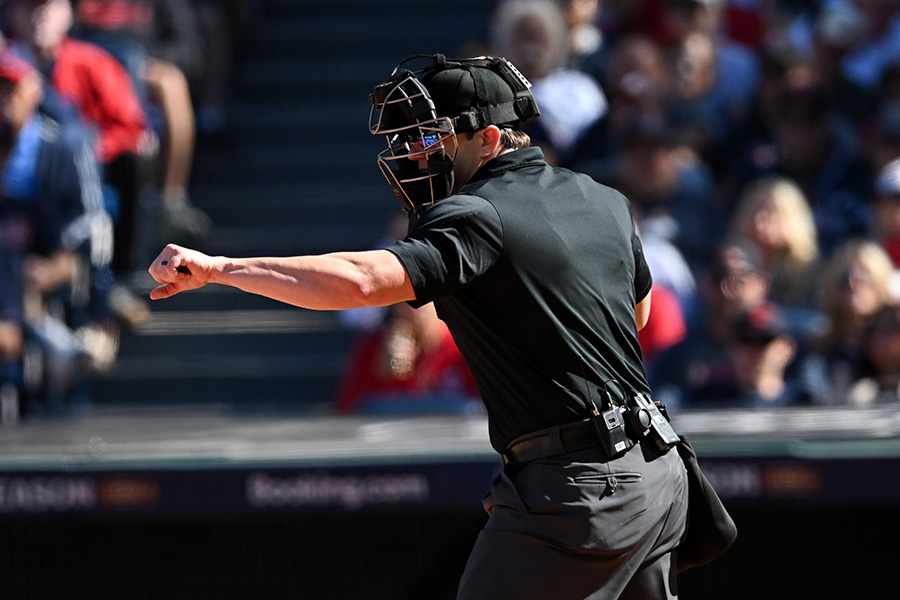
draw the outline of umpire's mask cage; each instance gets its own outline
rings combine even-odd
[[[454,164],[457,146],[456,133],[476,131],[493,124],[505,128],[518,128],[520,122],[536,118],[540,113],[530,91],[530,84],[506,59],[491,57],[447,60],[443,55],[416,55],[401,62],[388,80],[375,87],[369,97],[371,105],[369,128],[372,134],[384,134],[389,147],[378,155],[378,164],[404,209],[418,217],[429,206],[451,194],[454,189]],[[425,67],[412,71],[402,66],[417,59],[427,59]]]
[[[428,206],[450,194],[454,182],[453,167],[456,149],[456,135],[451,119],[437,117],[434,104],[427,90],[411,71],[403,71],[375,89],[371,96],[370,133],[385,134],[389,147],[377,155],[378,165],[404,209],[418,216]],[[448,155],[446,141],[453,138],[453,155]],[[424,170],[419,164],[424,161]]]

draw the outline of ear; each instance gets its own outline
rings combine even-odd
[[[500,131],[498,127],[494,125],[490,125],[479,131],[481,139],[480,157],[486,162],[496,157],[499,152],[501,147],[500,138]]]

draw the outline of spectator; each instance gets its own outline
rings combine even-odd
[[[731,137],[733,124],[738,122],[743,112],[734,115],[711,104],[710,99],[717,85],[717,70],[715,40],[709,33],[695,31],[682,40],[670,51],[671,59],[672,85],[668,101],[670,117],[680,132],[682,138],[718,171],[723,171],[727,166],[720,163],[721,151]]]
[[[161,214],[159,236],[164,239],[189,243],[208,236],[212,225],[208,215],[190,202],[188,191],[194,150],[196,125],[189,81],[203,70],[196,18],[193,7],[188,0],[74,0],[76,21],[73,36],[99,44],[108,50],[126,66],[139,90],[145,90],[146,100],[163,119],[160,125],[162,146],[160,170]]]
[[[783,70],[781,79],[767,105],[764,128],[737,161],[739,174],[735,181],[738,190],[749,181],[767,175],[780,175],[792,179],[801,189],[812,207],[819,238],[820,252],[827,257],[845,240],[865,234],[868,217],[868,204],[873,176],[867,160],[860,150],[857,133],[832,107],[821,77],[814,64],[801,57],[791,57]]]
[[[607,108],[607,100],[598,83],[586,73],[565,67],[568,60],[568,30],[565,18],[556,0],[504,0],[496,7],[491,24],[491,46],[495,54],[509,59],[532,84],[532,92],[541,110],[541,118],[528,132],[535,144],[541,146],[548,161],[552,164],[564,164],[578,141],[593,124],[604,115]]]
[[[733,335],[727,339],[726,348],[729,370],[726,376],[713,380],[691,392],[686,404],[694,408],[750,408],[763,409],[810,404],[810,395],[801,382],[790,375],[789,368],[796,358],[798,347],[787,326],[782,320],[782,315],[773,305],[763,304],[740,314],[735,321]]]
[[[772,43],[763,46],[759,52],[761,66],[760,77],[756,86],[750,110],[741,121],[735,124],[735,139],[724,151],[729,162],[729,171],[725,174],[724,189],[726,198],[731,199],[751,180],[757,177],[757,173],[768,173],[774,171],[780,159],[773,138],[773,130],[780,115],[782,95],[789,79],[806,78],[806,59],[796,48],[784,43]]]
[[[17,273],[20,262],[8,246],[14,232],[8,230],[0,208],[0,425],[13,424],[19,419],[20,399],[23,387],[24,318],[21,305],[22,291],[17,283],[20,278]]]
[[[647,261],[653,276],[653,285],[659,285],[674,294],[680,307],[683,320],[687,322],[694,320],[698,302],[697,282],[694,273],[681,252],[670,240],[672,223],[670,219],[658,218],[643,222],[639,210],[634,209],[635,217]]]
[[[880,309],[874,316],[871,322],[864,330],[861,342],[861,353],[854,374],[854,381],[848,392],[847,403],[854,406],[870,406],[884,404],[897,404],[900,400],[900,305],[893,302]]]
[[[817,404],[846,404],[848,391],[853,381],[853,370],[861,355],[863,333],[878,311],[893,300],[890,290],[891,281],[895,274],[890,258],[880,245],[869,239],[846,241],[826,263],[820,282],[820,309],[828,320],[827,327],[811,341],[811,352],[804,360],[804,370],[809,381],[816,385],[815,396]]]
[[[743,190],[737,201],[730,228],[733,233],[743,236],[758,247],[769,276],[770,282],[769,299],[783,307],[794,307],[798,309],[812,309],[816,303],[814,290],[820,265],[817,233],[811,210],[805,197],[799,187],[789,179],[781,177],[767,177],[752,182]]]
[[[650,375],[655,398],[672,407],[686,406],[694,391],[734,383],[734,372],[728,350],[735,334],[734,325],[738,316],[767,303],[768,281],[761,258],[755,246],[739,238],[729,238],[716,248],[708,269],[704,270],[699,278],[702,307],[699,314],[703,320],[689,330],[684,340],[662,352],[655,360]]]
[[[587,73],[600,83],[604,80],[603,72],[610,46],[599,24],[599,16],[603,6],[603,0],[557,0],[562,8],[568,28],[569,48],[568,67]]]
[[[432,413],[474,413],[482,410],[478,392],[473,379],[446,326],[438,317],[432,303],[416,309],[404,303],[392,306],[390,315],[378,330],[362,338],[352,354],[335,405],[339,413],[381,412]]]
[[[731,121],[742,118],[749,108],[759,75],[760,66],[758,57],[746,47],[728,38],[725,31],[725,24],[723,20],[725,0],[664,0],[663,11],[667,40],[665,44],[667,48],[685,48],[692,40],[703,39],[712,64],[710,76],[711,82],[705,90],[701,99],[703,107],[720,118]]]
[[[677,295],[665,285],[654,282],[651,289],[653,309],[645,327],[639,332],[638,339],[642,352],[645,369],[649,372],[652,368],[654,361],[659,354],[683,340],[687,332],[684,311]]]
[[[584,171],[599,181],[612,181],[616,158],[638,127],[665,122],[668,117],[667,95],[671,79],[663,49],[648,36],[633,34],[621,38],[608,53],[602,84],[609,101],[607,113],[592,125],[589,131],[581,138],[568,162],[575,170]]]
[[[110,365],[117,348],[117,333],[102,306],[104,298],[92,277],[108,267],[112,249],[112,224],[103,207],[99,175],[92,142],[83,128],[57,122],[36,110],[43,94],[43,81],[38,72],[6,50],[0,56],[0,113],[4,132],[9,133],[0,140],[0,184],[3,192],[0,202],[0,227],[5,276],[13,281],[11,288],[23,292],[5,300],[13,323],[20,317],[19,326],[40,345],[44,368],[43,390],[24,390],[41,397],[50,409],[58,408],[62,401],[73,398],[75,379],[86,367],[101,368]]]
[[[872,216],[869,233],[873,240],[877,241],[887,253],[896,269],[900,269],[900,157],[884,166],[878,174],[872,206]]]
[[[726,218],[718,199],[714,174],[693,149],[681,141],[676,132],[667,124],[659,125],[649,124],[636,127],[617,159],[616,183],[638,208],[643,228],[665,233],[666,238],[680,250],[694,274],[703,269],[724,229]]]
[[[836,111],[856,126],[865,126],[873,117],[877,109],[877,86],[869,88],[848,77],[843,68],[844,61],[851,52],[862,43],[867,34],[867,27],[863,15],[852,3],[840,2],[833,2],[823,6],[813,24],[809,44],[809,50],[818,68],[823,73],[823,80]],[[883,79],[884,73],[878,78]]]
[[[114,191],[114,199],[106,202],[116,217],[115,243],[112,269],[120,279],[138,267],[139,241],[149,241],[148,232],[140,231],[146,216],[141,211],[142,200],[152,182],[153,140],[149,122],[128,74],[118,61],[99,46],[67,37],[73,18],[71,5],[68,0],[13,0],[7,5],[8,29],[15,44],[16,52],[40,69],[56,92],[74,105],[80,115],[97,135],[97,156],[103,168],[104,179]],[[149,311],[146,304],[119,283],[110,297],[114,310],[125,324],[136,325],[145,320]]]

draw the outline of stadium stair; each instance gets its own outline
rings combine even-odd
[[[469,42],[484,39],[492,3],[484,0],[458,0],[452,3],[356,0],[259,0],[234,71],[226,134],[198,142],[191,185],[191,199],[212,216],[216,230],[198,248],[211,254],[232,256],[285,255],[367,249],[377,242],[389,217],[400,210],[374,160],[384,141],[368,134],[368,92],[402,59],[417,52],[459,54]],[[242,410],[327,411],[356,333],[341,325],[336,313],[304,310],[215,285],[198,291],[151,304],[151,316],[143,325],[122,334],[119,356],[112,368],[94,379],[91,396],[94,405],[207,404]],[[148,292],[153,282],[138,272],[134,284],[142,294]]]

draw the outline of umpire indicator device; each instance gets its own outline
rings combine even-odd
[[[671,448],[680,442],[680,438],[670,424],[669,421],[660,409],[658,403],[652,401],[644,395],[640,393],[635,393],[635,399],[639,406],[650,414],[650,425],[648,435],[656,445],[657,449],[663,452]]]
[[[627,436],[622,412],[623,406],[616,402],[607,385],[604,389],[598,391],[605,396],[606,400],[604,410],[600,411],[591,399],[592,414],[589,420],[608,458],[614,458],[622,455],[633,446],[633,442]]]

